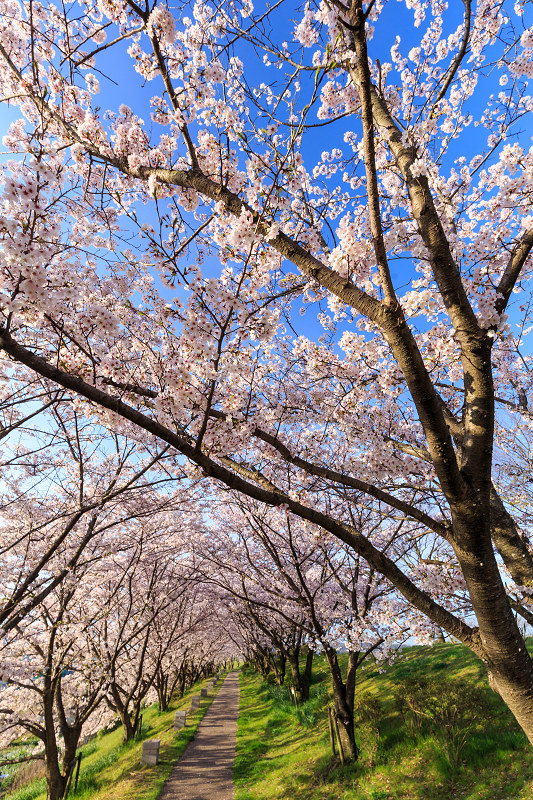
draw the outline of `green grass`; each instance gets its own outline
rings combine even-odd
[[[235,770],[236,800],[441,800],[530,800],[533,796],[533,752],[521,730],[499,697],[488,688],[485,667],[461,645],[438,644],[430,648],[416,647],[407,649],[393,665],[383,666],[371,663],[361,670],[355,700],[361,711],[356,735],[362,754],[358,763],[342,766],[331,755],[327,723],[327,706],[331,699],[329,674],[323,658],[316,659],[310,702],[297,709],[290,704],[288,690],[268,685],[258,676],[245,670],[241,675],[241,698]],[[430,685],[465,687],[471,694],[472,719],[456,764],[451,763],[442,726],[426,722],[418,728],[406,725],[407,716],[402,717],[399,695],[401,687],[424,678],[430,678]],[[437,706],[445,696],[444,687],[436,699]],[[372,711],[377,705],[380,713],[373,717]]]
[[[175,765],[194,736],[199,723],[222,684],[218,684],[208,698],[204,698],[200,709],[187,718],[187,727],[175,733],[173,726],[175,710],[190,706],[191,697],[207,684],[208,680],[198,683],[186,692],[183,698],[173,703],[167,712],[160,713],[156,704],[143,710],[143,723],[140,740],[122,745],[123,734],[121,725],[112,731],[103,734],[80,749],[83,754],[77,791],[71,789],[68,800],[78,800],[156,800]],[[46,780],[41,779],[5,796],[6,800],[46,800]],[[161,739],[160,760],[157,766],[140,765],[143,739]]]

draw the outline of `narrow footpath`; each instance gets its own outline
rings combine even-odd
[[[238,673],[232,672],[227,675],[219,691],[198,727],[195,739],[188,746],[163,789],[160,800],[233,800],[235,791],[233,776],[233,768],[235,756],[237,723],[239,707],[239,686]]]

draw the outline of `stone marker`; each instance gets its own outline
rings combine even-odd
[[[143,744],[141,761],[141,765],[157,765],[159,762],[159,756],[160,740],[145,740]]]
[[[186,714],[187,714],[186,710],[179,710],[175,712],[174,727],[175,730],[179,730],[186,726]]]
[[[200,697],[198,696],[194,696],[191,701],[191,713],[195,713],[193,712],[198,709],[200,705]]]
[[[203,697],[207,697],[208,695],[208,689],[206,688],[202,688],[201,691],[200,696]]]

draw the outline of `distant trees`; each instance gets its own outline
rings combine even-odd
[[[60,800],[68,788],[82,735],[99,730],[118,715],[123,725],[125,742],[134,735],[143,703],[154,699],[156,677],[167,681],[165,697],[167,707],[174,687],[168,688],[169,654],[178,670],[180,647],[190,663],[180,690],[205,666],[205,650],[215,662],[219,652],[202,617],[208,601],[183,558],[183,530],[197,506],[194,481],[176,486],[182,472],[171,464],[160,467],[164,452],[155,447],[155,455],[126,438],[108,434],[103,428],[80,417],[70,405],[55,405],[42,430],[26,434],[7,463],[4,473],[2,522],[2,631],[0,641],[0,747],[5,747],[23,732],[40,740],[40,746],[27,757],[44,756],[49,800]],[[196,644],[204,638],[203,649]]]
[[[211,581],[225,590],[232,597],[231,608],[246,644],[244,650],[265,676],[271,671],[279,684],[283,683],[286,668],[290,670],[291,688],[298,703],[308,700],[313,656],[316,650],[325,654],[332,678],[334,710],[339,720],[345,756],[357,758],[358,751],[354,726],[354,696],[359,668],[367,657],[385,658],[399,647],[411,630],[423,636],[423,618],[416,618],[409,606],[395,595],[393,587],[351,550],[312,525],[304,525],[298,517],[222,493],[219,507],[212,506],[215,525],[196,545],[196,569],[206,582]],[[359,528],[370,537],[378,535],[383,546],[399,559],[408,560],[407,541],[401,534],[402,524],[376,524],[373,532],[365,529],[369,522],[362,514],[358,520]],[[343,676],[338,659],[339,647],[349,652],[347,674]],[[428,627],[424,633],[430,640],[435,633]]]

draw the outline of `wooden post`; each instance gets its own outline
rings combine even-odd
[[[337,738],[339,749],[340,760],[342,765],[346,764],[345,763],[345,759],[343,747],[342,742],[339,731],[338,720],[336,714],[334,716],[335,727]]]
[[[63,796],[63,798],[67,798],[69,793],[70,789],[71,782],[74,771],[74,767],[73,767],[68,776],[68,777],[65,789]]]
[[[328,721],[330,740],[331,747],[333,755],[336,755],[336,751],[334,735],[333,727],[332,712],[331,707],[328,706]]]
[[[78,784],[80,769],[82,756],[81,752],[78,756],[78,757],[75,780],[74,787],[74,791],[76,792]]]
[[[76,770],[75,787],[76,790],[78,780],[81,760],[82,754],[80,753],[75,759],[73,766],[69,773],[64,793],[63,798],[67,798],[70,791],[73,776]]]

